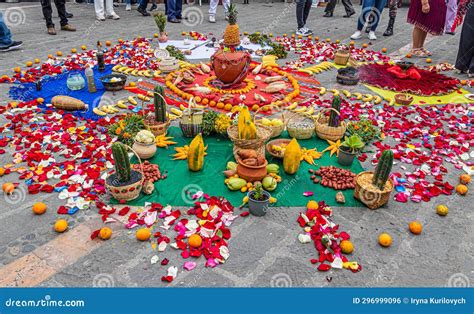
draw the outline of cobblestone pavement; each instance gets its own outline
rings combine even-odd
[[[226,264],[212,269],[200,265],[192,272],[180,271],[172,286],[438,286],[468,285],[474,282],[473,263],[473,227],[472,197],[442,196],[429,203],[390,203],[388,208],[372,211],[365,208],[334,208],[334,221],[351,234],[355,249],[352,257],[363,265],[363,270],[356,274],[346,271],[318,272],[308,261],[317,255],[312,244],[301,245],[295,236],[301,231],[295,221],[302,208],[275,208],[264,218],[237,219],[232,228],[232,238],[229,243],[231,255]],[[100,226],[100,219],[94,209],[81,211],[69,219],[72,230],[59,237],[51,229],[56,216],[55,209],[33,219],[30,208],[35,201],[45,201],[51,209],[62,204],[55,194],[26,195],[24,186],[15,201],[0,199],[0,285],[41,286],[163,286],[161,278],[166,269],[158,264],[150,265],[150,258],[155,254],[147,244],[137,243],[133,235],[116,224],[113,240],[99,243],[87,240],[90,232]],[[29,3],[16,5],[0,3],[0,9],[9,19],[14,38],[25,42],[23,50],[0,55],[0,75],[10,72],[12,68],[35,58],[45,59],[48,54],[59,50],[66,51],[84,44],[91,46],[98,40],[113,40],[138,36],[150,36],[157,31],[153,19],[141,17],[136,11],[126,12],[123,5],[115,9],[122,18],[118,21],[96,22],[92,5],[68,4],[68,10],[76,15],[70,22],[79,29],[76,33],[59,32],[57,36],[47,35],[38,3]],[[295,27],[294,4],[277,3],[267,8],[261,2],[248,5],[239,5],[239,22],[242,31],[265,31],[277,34],[293,32]],[[343,19],[343,7],[338,5],[334,19],[322,19],[322,8],[312,8],[308,24],[319,38],[329,37],[347,42],[355,27],[357,18]],[[191,19],[185,24],[168,26],[171,38],[177,38],[181,31],[195,30],[205,33],[221,34],[226,27],[221,6],[215,24],[207,23],[207,6],[185,6],[184,14]],[[407,8],[401,8],[395,29],[395,36],[388,38],[381,36],[388,19],[388,12],[384,12],[378,33],[379,39],[373,43],[372,48],[378,50],[385,46],[390,53],[397,54],[406,50],[410,41],[411,27],[405,23]],[[427,47],[434,53],[433,62],[454,62],[460,35],[448,36],[430,38]],[[377,244],[376,235],[384,230],[394,235],[394,245],[388,249],[383,249]],[[407,223],[415,219],[422,221],[425,229],[421,236],[414,236],[407,232]],[[336,82],[334,72],[329,71],[317,76],[324,86],[333,86]],[[433,213],[438,203],[446,203],[450,209],[450,214],[442,219]],[[167,250],[166,256],[176,267],[182,265],[183,260],[174,250]],[[0,104],[7,102],[8,86],[1,84],[0,89]],[[456,182],[457,172],[451,171],[450,183]],[[6,157],[0,157],[0,164],[7,163]],[[365,87],[357,87],[361,92]]]

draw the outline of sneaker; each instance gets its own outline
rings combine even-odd
[[[131,11],[131,4],[126,4],[126,11]]]
[[[56,35],[57,33],[54,27],[48,27],[47,29],[47,33],[50,35]]]
[[[66,12],[65,16],[66,14],[66,18],[69,18],[67,19],[72,18],[75,16],[72,14],[72,13]]]
[[[96,16],[96,19],[100,21],[105,21],[106,20],[104,16]]]
[[[0,52],[5,52],[19,49],[22,46],[23,42],[21,41],[13,41],[11,44],[5,47],[0,47]]]
[[[303,27],[299,29],[296,32],[297,35],[305,37],[309,35],[308,30],[307,28]]]
[[[356,31],[350,38],[354,40],[359,39],[362,37],[361,31]]]
[[[136,10],[144,16],[150,16],[150,13],[145,10],[147,9],[143,9],[139,7],[139,8]]]
[[[69,24],[65,24],[67,25],[61,26],[61,30],[75,32],[76,30],[76,28]]]
[[[374,31],[370,31],[369,34],[369,36],[368,36],[370,40],[377,40],[377,38]]]
[[[157,9],[157,5],[153,4],[150,9],[150,11],[153,11]]]
[[[304,28],[307,35],[312,35],[313,34],[312,30],[309,29],[305,27]]]
[[[121,18],[115,13],[113,14],[112,14],[106,17],[109,19],[117,20]]]
[[[209,22],[212,23],[216,23],[216,20],[214,15],[209,15]]]

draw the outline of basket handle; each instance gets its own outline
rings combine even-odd
[[[143,184],[144,178],[144,169],[143,164],[140,157],[139,156],[133,148],[128,145],[124,144],[123,144],[126,148],[132,151],[137,158],[139,162],[141,169],[142,177],[141,181],[142,183],[140,184]],[[107,174],[107,177],[111,176],[109,175],[111,174]]]
[[[283,112],[283,110],[281,110],[281,107],[276,105],[272,105],[268,104],[270,105],[265,105],[256,110],[254,114],[254,123],[257,123],[257,115],[263,107],[267,107],[274,108],[278,109],[278,110],[281,114],[282,120],[285,125],[285,118]]]
[[[339,111],[333,108],[324,108],[320,110],[316,118],[317,122],[319,120],[322,115],[326,112],[330,111],[334,111],[339,117],[341,115]]]

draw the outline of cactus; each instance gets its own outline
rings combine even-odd
[[[338,127],[339,125],[339,116],[335,111],[331,111],[328,125],[332,127]],[[341,100],[339,95],[335,95],[332,102],[332,108],[340,112],[340,106]]]
[[[112,145],[112,151],[113,157],[115,164],[115,171],[117,175],[120,182],[129,182],[131,175],[131,169],[130,162],[126,147],[125,145],[119,142],[117,142]]]
[[[166,115],[167,111],[166,104],[164,97],[165,97],[164,90],[162,86],[159,85],[155,87],[154,92],[154,98],[155,116],[155,120],[158,122],[162,123],[166,122]]]
[[[380,189],[381,191],[384,190],[387,180],[388,182],[389,176],[393,165],[393,161],[394,155],[391,149],[383,151],[378,163],[374,174],[372,183]]]

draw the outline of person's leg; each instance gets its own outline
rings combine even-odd
[[[445,28],[445,32],[450,34],[454,34],[451,29],[455,19],[458,5],[457,4],[457,0],[448,0],[447,5],[446,17]]]
[[[11,37],[11,33],[9,29],[5,23],[3,19],[3,16],[1,11],[0,14],[0,47],[6,47],[10,45],[11,45],[12,41]]]
[[[111,18],[115,20],[119,19],[119,16],[115,13],[113,5],[113,0],[105,0],[105,10],[107,17]]]
[[[305,0],[296,0],[296,11],[297,27],[298,29],[303,28],[305,24],[304,21],[304,14]]]
[[[52,11],[51,0],[41,0],[42,11],[45,19],[47,28],[54,28],[54,24],[52,20]]]
[[[371,31],[375,32],[376,29],[381,18],[381,15],[387,2],[387,0],[376,0],[375,3],[375,10],[373,10],[374,15],[375,13],[375,18],[373,22],[371,27]]]
[[[61,27],[67,25],[68,25],[68,20],[66,16],[66,13],[65,0],[55,0],[55,5],[57,9],[60,19],[60,23]]]
[[[309,15],[309,13],[311,9],[312,4],[312,0],[306,0],[305,2],[304,13],[304,17],[303,15],[304,21],[305,26],[306,24],[306,22]]]
[[[393,34],[393,30],[396,17],[397,13],[398,0],[389,0],[389,22],[386,30],[383,35],[384,36],[392,36]]]
[[[231,1],[229,0],[223,0],[223,4],[226,16],[227,16],[227,14],[229,7],[231,3]]]
[[[414,26],[413,33],[413,50],[418,50],[423,47],[424,39],[423,39],[425,32],[421,29],[416,26]]]
[[[375,0],[363,0],[362,7],[361,15],[358,20],[357,29],[359,31],[361,31],[363,29],[364,25],[367,21],[368,16],[370,15],[375,4]]]
[[[342,0],[342,3],[344,7],[346,12],[346,16],[354,15],[355,11],[350,0]]]
[[[167,16],[168,20],[169,21],[178,19],[175,17],[177,16],[176,7],[176,0],[167,0],[168,12]]]
[[[472,75],[474,72],[474,30],[472,27],[472,23],[474,23],[474,6],[472,6],[467,12],[464,18],[464,22],[462,26],[460,38],[459,43],[459,47],[455,64],[455,68],[463,72],[469,71]]]
[[[143,15],[144,16],[148,16],[151,14],[147,12],[147,0],[139,0],[139,5],[137,9],[137,11]]]
[[[97,20],[103,20],[105,19],[104,2],[105,0],[95,0],[94,3],[95,11]]]
[[[131,11],[131,0],[126,0],[126,11]]]
[[[175,0],[176,2],[176,18],[178,19],[182,19],[182,8],[183,0]]]
[[[219,0],[210,0],[209,7],[209,15],[211,16],[215,16],[217,11],[217,8]]]
[[[337,0],[330,0],[326,6],[325,11],[327,13],[331,13],[331,15],[334,11],[335,7],[337,3]]]

